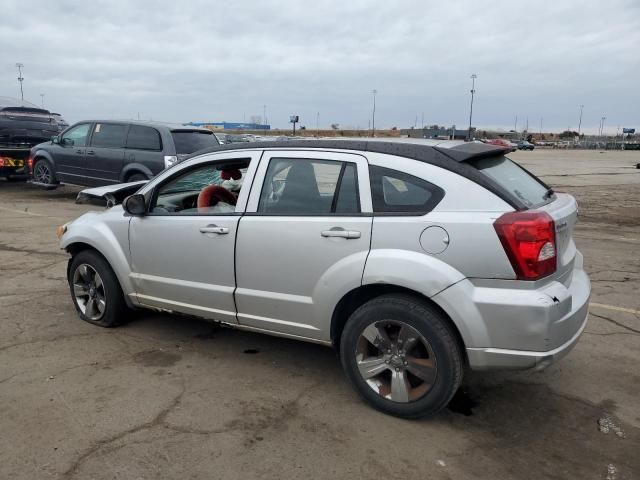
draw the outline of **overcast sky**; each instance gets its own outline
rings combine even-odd
[[[474,126],[512,128],[517,114],[519,130],[528,118],[530,130],[538,130],[542,116],[544,130],[577,129],[580,104],[584,104],[583,130],[597,131],[601,116],[607,116],[606,127],[613,134],[617,126],[640,127],[640,0],[562,0],[527,2],[505,1],[279,1],[53,1],[3,0],[0,34],[0,96],[18,96],[16,62],[24,63],[24,98],[40,105],[40,93],[44,93],[45,108],[62,113],[70,122],[95,118],[140,118],[167,121],[243,121],[266,110],[269,123],[285,128],[290,114],[300,114],[302,124],[314,129],[318,111],[321,128],[337,122],[343,127],[367,128],[372,108],[372,89],[377,89],[376,125],[383,128],[417,126],[424,124],[468,125],[471,73],[477,73]]]

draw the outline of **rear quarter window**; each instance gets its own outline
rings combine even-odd
[[[423,179],[395,170],[377,166],[370,166],[369,170],[374,214],[401,215],[423,215],[432,210],[444,197],[443,189]]]
[[[551,193],[549,187],[536,177],[506,157],[502,156],[485,158],[469,162],[485,176],[486,176],[517,198],[528,208],[536,208],[548,203]]]
[[[176,154],[189,154],[202,149],[220,145],[216,137],[213,133],[198,131],[172,131],[171,133],[176,149]]]

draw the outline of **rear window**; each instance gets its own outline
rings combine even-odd
[[[529,208],[536,208],[546,203],[549,197],[547,192],[548,188],[540,180],[506,157],[500,155],[499,157],[485,158],[470,162],[474,166],[483,174],[487,176],[516,197],[525,205]]]
[[[171,132],[176,148],[176,154],[189,154],[202,149],[219,145],[217,139],[213,133],[197,131],[173,131]]]

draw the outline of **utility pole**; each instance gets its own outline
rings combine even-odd
[[[44,110],[44,98],[45,94],[44,93],[40,93],[41,99],[41,105]]]
[[[601,137],[605,137],[604,125],[605,125],[606,116],[603,116],[601,120]]]
[[[476,73],[471,75],[472,83],[472,88],[470,92],[471,93],[470,108],[469,126],[467,140],[469,141],[471,140],[472,120],[473,109],[473,105],[475,90],[475,80],[477,77]]]
[[[581,130],[581,126],[583,111],[584,106],[582,103],[580,106],[579,127],[578,128],[578,137],[580,137]]]
[[[319,120],[320,114],[321,113],[317,112],[316,119],[316,123],[317,137],[319,137]]]
[[[516,114],[515,118],[514,127],[514,131],[517,135],[517,127],[518,117]]]
[[[421,128],[424,129],[424,112],[422,112],[421,117]]]
[[[375,118],[376,102],[376,98],[377,90],[373,88],[372,92],[373,96],[373,101],[372,120],[372,137],[375,137]]]
[[[265,125],[267,124],[266,117],[266,105],[267,104],[263,105],[263,125]]]
[[[541,116],[540,121],[540,136],[542,140],[542,125],[543,119]]]
[[[21,63],[16,63],[16,67],[18,68],[18,78],[17,78],[19,82],[21,95],[21,99],[22,103],[24,102],[23,87],[23,81],[24,79],[22,75],[22,68],[25,66]]]

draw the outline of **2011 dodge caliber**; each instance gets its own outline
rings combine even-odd
[[[72,300],[81,319],[108,328],[125,321],[129,308],[146,308],[200,316],[240,328],[334,346],[338,350],[346,375],[360,395],[374,407],[399,417],[413,418],[432,414],[446,406],[461,383],[464,369],[543,368],[571,351],[587,324],[590,283],[572,237],[577,215],[576,201],[568,194],[557,193],[504,155],[505,150],[496,146],[450,142],[314,141],[224,146],[200,151],[141,186],[124,184],[82,191],[79,200],[105,196],[110,207],[103,212],[90,212],[59,228],[60,246],[69,253],[68,278]]]

